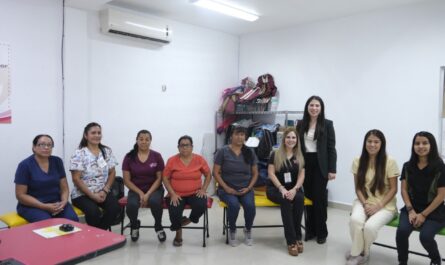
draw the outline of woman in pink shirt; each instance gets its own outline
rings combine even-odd
[[[207,163],[203,157],[193,153],[193,139],[189,136],[181,136],[178,141],[178,145],[179,153],[169,158],[163,172],[163,182],[169,194],[169,212],[171,224],[171,230],[176,231],[176,235],[173,241],[173,246],[182,246],[182,227],[192,222],[198,223],[199,219],[205,212],[207,205],[207,196],[206,191],[211,179],[211,175],[209,167]],[[182,216],[185,204],[191,205],[191,212],[189,217]],[[202,182],[202,175],[206,176],[203,184]]]

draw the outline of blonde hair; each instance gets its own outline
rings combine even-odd
[[[284,131],[282,140],[279,149],[275,151],[274,163],[275,169],[276,171],[280,171],[283,166],[285,166],[287,159],[285,140],[288,134],[292,132],[296,135],[297,141],[297,142],[292,151],[293,151],[293,155],[295,156],[299,166],[299,170],[300,170],[305,167],[304,166],[304,158],[302,154],[300,140],[297,132],[294,127],[289,127]]]

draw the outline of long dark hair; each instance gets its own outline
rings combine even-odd
[[[359,161],[359,165],[357,173],[357,187],[362,193],[366,199],[368,197],[365,191],[366,173],[370,166],[369,162],[370,158],[368,151],[366,149],[366,142],[370,136],[374,136],[378,138],[381,142],[380,149],[375,158],[374,164],[375,174],[370,191],[374,196],[377,190],[381,193],[383,193],[385,185],[386,167],[387,160],[386,147],[386,140],[384,134],[380,130],[374,129],[367,132],[364,138],[363,144],[362,151]]]
[[[300,132],[307,133],[309,129],[310,121],[310,116],[308,111],[308,107],[311,101],[315,100],[319,101],[321,109],[319,114],[317,118],[317,122],[314,135],[314,140],[318,139],[324,131],[325,127],[325,108],[323,100],[319,96],[313,95],[307,100],[304,108],[304,112],[302,121],[297,125],[297,130]]]
[[[89,131],[92,127],[98,127],[101,129],[101,125],[95,122],[91,122],[85,126],[82,136],[82,138],[80,142],[79,147],[80,148],[86,147],[88,144],[88,142],[85,136],[86,136]],[[105,149],[108,148],[107,146],[102,144],[103,143],[99,143],[99,148],[105,160],[106,158],[106,154]]]
[[[251,165],[253,161],[253,157],[252,150],[243,143],[242,147],[241,148],[241,152],[243,156],[244,162],[249,165]],[[244,133],[245,137],[247,136],[247,130],[245,127],[241,126],[237,126],[232,130],[231,137],[235,134],[238,133]]]
[[[132,150],[130,150],[127,154],[130,158],[130,159],[134,161],[138,153],[138,147],[137,142],[134,145]],[[150,131],[143,129],[144,130],[140,130],[137,134],[136,141],[138,141],[137,140],[141,134],[148,134],[151,141],[152,139],[152,133],[151,135]]]
[[[440,156],[438,149],[437,143],[434,136],[430,133],[425,131],[420,131],[414,135],[412,142],[411,151],[411,156],[409,161],[408,162],[408,166],[410,171],[415,168],[416,168],[418,163],[419,159],[418,155],[415,152],[414,147],[415,141],[418,136],[421,137],[425,137],[428,139],[430,146],[430,150],[427,157],[428,163],[430,170],[430,172],[434,172],[439,165],[443,164],[443,161]]]

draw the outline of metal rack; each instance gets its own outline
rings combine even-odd
[[[237,116],[250,116],[252,120],[256,117],[253,116],[262,116],[260,117],[272,116],[276,117],[276,115],[284,115],[284,119],[285,123],[289,120],[289,115],[303,115],[304,111],[294,111],[284,110],[281,110],[277,111],[246,111],[230,113],[225,113],[225,114],[218,110],[215,114],[215,151],[218,147],[218,134],[216,133],[217,125],[218,127],[218,122],[223,120],[224,117],[236,115]]]

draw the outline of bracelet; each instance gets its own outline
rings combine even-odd
[[[411,206],[406,206],[406,209],[408,213],[413,210],[413,207]]]
[[[103,191],[107,194],[110,192],[104,189],[106,188],[104,188],[100,190]]]
[[[425,219],[427,216],[422,212],[419,214],[422,215]]]

